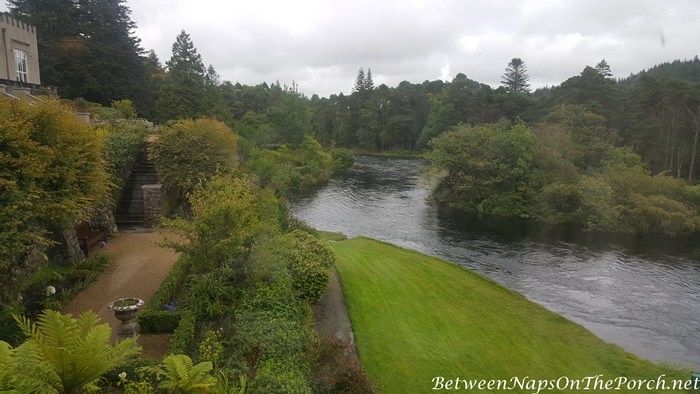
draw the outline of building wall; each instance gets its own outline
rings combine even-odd
[[[15,81],[17,80],[17,69],[13,49],[19,49],[27,52],[28,84],[41,85],[40,76],[36,29],[31,25],[19,21],[4,13],[0,13],[0,79]]]

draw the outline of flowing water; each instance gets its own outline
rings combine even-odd
[[[537,235],[516,223],[496,223],[480,220],[440,209],[429,201],[429,185],[421,170],[423,163],[419,160],[359,156],[349,175],[331,181],[328,185],[308,195],[292,198],[289,205],[296,217],[321,230],[342,232],[350,237],[361,235],[382,240],[444,259],[481,273],[536,302],[584,326],[604,340],[618,345],[644,358],[700,368],[700,245],[692,243],[649,241],[634,245],[579,238],[560,233],[557,237]]]

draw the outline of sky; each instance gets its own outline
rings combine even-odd
[[[182,28],[188,33],[206,64],[212,64],[223,80],[253,85],[265,82],[296,83],[300,92],[310,96],[315,93],[323,97],[339,93],[350,94],[359,68],[371,69],[375,85],[383,83],[393,87],[404,80],[414,83],[438,79],[449,81],[460,72],[472,79],[498,88],[509,60],[519,56],[526,64],[532,88],[557,85],[605,58],[617,79],[661,63],[692,58],[700,53],[700,0],[310,0],[127,0],[143,49],[154,49],[163,63],[170,58],[172,44]]]

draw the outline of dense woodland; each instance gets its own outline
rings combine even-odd
[[[525,59],[515,58],[494,73],[502,76],[502,85],[495,88],[458,74],[450,81],[401,82],[397,86],[375,85],[371,69],[359,69],[350,94],[305,97],[294,83],[289,86],[275,82],[249,86],[221,80],[212,65],[206,66],[191,37],[183,30],[174,40],[171,57],[163,64],[153,52],[146,53],[133,33],[134,24],[123,1],[70,1],[10,0],[11,10],[16,17],[45,28],[39,39],[42,73],[45,84],[58,86],[61,96],[108,105],[115,100],[130,99],[139,115],[162,124],[181,119],[208,117],[221,121],[240,136],[239,152],[248,169],[279,193],[328,179],[328,162],[348,160],[346,148],[367,152],[394,150],[425,152],[442,176],[436,199],[467,211],[535,219],[552,224],[571,224],[598,231],[680,234],[698,230],[694,188],[672,193],[669,188],[621,191],[609,182],[610,168],[622,160],[643,176],[637,184],[676,179],[695,184],[699,175],[698,142],[700,135],[700,59],[674,60],[619,80],[613,78],[612,67],[603,59],[596,65],[582,65],[582,72],[555,86],[531,91]],[[477,138],[467,144],[499,136],[498,130],[522,130],[531,138],[523,152],[529,167],[518,182],[500,184],[516,201],[488,202],[500,195],[491,187],[514,170],[513,163],[495,159],[508,154],[506,144],[489,159],[485,150],[468,150],[460,163],[446,163],[439,158],[467,138]],[[692,218],[673,228],[656,224],[660,218],[650,218],[646,226],[637,226],[622,217],[638,217],[633,208],[670,213],[665,220],[676,223],[675,215],[687,215]],[[617,196],[606,203],[584,208],[588,187],[581,176],[604,182]],[[465,169],[474,156],[498,169],[493,172],[475,172],[455,181],[454,168]],[[660,208],[660,195],[682,204],[678,209]],[[586,211],[609,218],[619,218],[606,224],[594,224]],[[464,134],[449,147],[445,142],[461,129]],[[323,156],[320,148],[331,149],[332,157]],[[641,202],[637,195],[653,198]],[[485,199],[470,202],[477,195]]]
[[[9,0],[11,12],[17,17],[42,28],[39,40],[42,78],[45,84],[57,86],[62,97],[73,99],[78,97],[105,105],[114,100],[131,99],[141,117],[160,122],[181,118],[213,117],[223,121],[255,145],[301,143],[304,135],[312,135],[324,146],[355,148],[370,151],[426,149],[430,139],[458,124],[477,125],[506,119],[535,124],[561,104],[578,104],[595,114],[603,116],[605,125],[617,135],[616,146],[631,146],[653,173],[667,172],[672,176],[694,181],[698,175],[697,145],[700,128],[700,59],[676,60],[619,80],[612,79],[611,65],[603,60],[597,65],[582,65],[582,72],[557,86],[529,91],[526,61],[516,57],[506,66],[502,86],[495,88],[471,79],[464,73],[457,74],[452,81],[404,81],[394,87],[374,84],[371,69],[360,69],[350,94],[339,93],[324,98],[299,94],[294,83],[289,86],[275,82],[249,86],[221,80],[212,65],[206,66],[189,35],[184,31],[174,39],[171,58],[163,64],[152,51],[146,53],[133,33],[134,25],[124,1],[42,0]],[[499,76],[503,70],[494,70]]]

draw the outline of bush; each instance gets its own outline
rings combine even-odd
[[[189,353],[190,348],[193,344],[196,333],[196,327],[197,323],[196,316],[191,311],[185,311],[181,313],[180,322],[171,339],[168,351],[169,354],[185,354]]]
[[[226,173],[236,168],[238,164],[237,144],[238,138],[228,126],[217,120],[205,118],[181,121],[164,130],[157,141],[149,147],[150,158],[155,164],[161,177],[167,192],[181,198],[193,190],[200,183],[221,172]]]
[[[28,102],[0,99],[0,141],[2,177],[0,184],[0,292],[4,300],[17,300],[17,272],[27,272],[26,256],[35,248],[52,244],[49,233],[43,229],[61,228],[87,216],[94,205],[104,200],[107,195],[107,172],[102,158],[104,139],[102,133],[77,119],[70,109],[55,102],[39,103],[31,106]]]
[[[363,369],[357,357],[353,352],[350,344],[344,342],[339,340],[328,340],[321,342],[319,349],[318,357],[314,365],[313,372],[311,378],[311,387],[316,394],[366,394],[373,393],[374,389]]]
[[[298,364],[290,361],[284,361],[276,360],[268,360],[263,362],[258,370],[255,380],[251,384],[253,392],[274,393],[303,394],[311,394],[311,390],[309,387],[304,374],[300,369]]]
[[[185,256],[181,256],[173,266],[150,301],[138,316],[141,333],[172,332],[177,328],[181,318],[181,313],[176,311],[169,311],[163,310],[164,305],[171,303],[186,280],[190,267],[190,260]]]
[[[349,170],[353,166],[354,162],[354,154],[351,150],[344,148],[332,148],[329,152],[333,160],[333,171],[337,173],[343,172]]]
[[[117,190],[121,189],[128,177],[128,175],[139,153],[144,145],[148,130],[145,122],[134,120],[111,124],[104,126],[106,131],[105,144],[105,152],[107,167],[111,177],[111,181],[115,186]]]
[[[335,261],[335,256],[333,250],[324,242],[301,230],[296,230],[285,236],[289,245],[285,255],[287,262],[293,281],[293,286],[298,297],[313,302],[317,302],[326,290],[331,272],[331,268]]]

